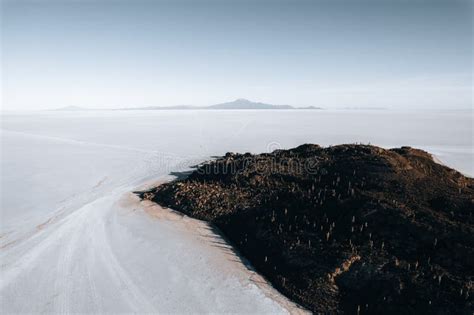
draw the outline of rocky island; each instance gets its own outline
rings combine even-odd
[[[195,218],[206,220],[217,226],[243,256],[281,292],[306,308],[316,313],[373,314],[416,314],[421,313],[444,314],[448,313],[471,314],[473,310],[474,230],[474,180],[434,161],[431,155],[421,150],[405,147],[389,150],[367,145],[341,145],[324,148],[317,145],[306,144],[293,149],[257,155],[228,153],[223,157],[198,166],[187,178],[164,184],[140,194],[142,198],[151,200]]]

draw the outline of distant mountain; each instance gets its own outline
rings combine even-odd
[[[66,107],[56,108],[58,109],[53,109],[53,111],[76,111],[91,110],[89,109],[77,106],[64,106]]]
[[[188,105],[178,105],[174,106],[151,106],[135,108],[121,108],[116,110],[184,110],[201,109],[205,109],[202,107],[200,107]]]
[[[313,106],[303,107],[295,107],[288,105],[278,105],[268,104],[259,102],[255,102],[245,99],[241,98],[230,102],[223,103],[207,106],[194,106],[188,105],[166,106],[152,106],[133,108],[117,108],[111,110],[279,110],[300,109],[313,110],[322,109],[322,108]],[[67,106],[53,110],[58,111],[72,111],[91,110],[91,109],[74,106]]]
[[[206,107],[208,109],[294,109],[294,107],[287,105],[276,105],[268,104],[257,102],[253,102],[249,100],[245,99],[238,99],[234,101],[218,104]]]
[[[153,106],[137,108],[128,108],[125,110],[232,110],[255,109],[295,109],[294,107],[287,105],[277,105],[267,104],[259,102],[253,102],[249,100],[245,99],[237,99],[234,101],[207,106],[192,106],[188,105],[170,106],[161,107],[159,106]]]
[[[385,110],[389,108],[385,107],[380,107],[362,106],[357,106],[353,107],[344,107],[339,109],[346,110]]]
[[[322,107],[308,106],[306,107],[299,107],[296,109],[305,109],[314,110],[318,110],[323,109]]]

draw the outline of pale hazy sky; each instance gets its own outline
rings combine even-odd
[[[4,1],[2,5],[2,106],[4,110],[43,109],[74,105],[99,108],[177,105],[181,104],[204,105],[242,98],[277,104],[308,105],[328,107],[369,106],[447,108],[472,107],[472,33],[473,1],[433,0],[269,1],[240,1],[236,0],[206,1],[124,1],[108,0],[86,1]]]

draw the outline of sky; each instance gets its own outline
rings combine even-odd
[[[1,0],[1,36],[2,110],[47,109],[68,106],[103,108],[184,105],[209,105],[244,98],[267,103],[332,108],[357,107],[421,108],[472,108],[473,45],[472,40],[473,0],[384,0],[280,1],[276,0],[156,1],[83,0],[43,1]]]

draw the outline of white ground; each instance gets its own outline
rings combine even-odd
[[[215,235],[205,223],[190,219],[146,203],[140,203],[137,197],[123,187],[91,202],[60,219],[51,218],[43,224],[38,226],[34,234],[17,244],[6,246],[2,251],[2,311],[18,313],[71,312],[89,313],[120,312],[200,313],[217,312],[261,313],[287,313],[286,309],[297,311],[296,307],[287,301],[265,284],[263,279],[244,267],[240,260],[219,236]]]
[[[213,155],[220,155],[229,150],[259,152],[281,147],[286,148],[306,142],[318,143],[323,145],[353,142],[369,142],[387,147],[405,145],[424,148],[436,154],[443,162],[468,174],[473,175],[472,116],[468,113],[332,112],[306,111],[263,112],[248,111],[238,112],[192,112],[167,111],[163,112],[127,112],[14,114],[2,116],[1,137],[1,192],[0,261],[1,267],[0,290],[1,313],[61,313],[70,312],[93,313],[155,312],[168,313],[281,313],[298,311],[295,306],[265,284],[263,279],[248,269],[224,242],[204,223],[181,216],[148,203],[141,203],[130,191],[165,178],[170,171],[180,171]]]

